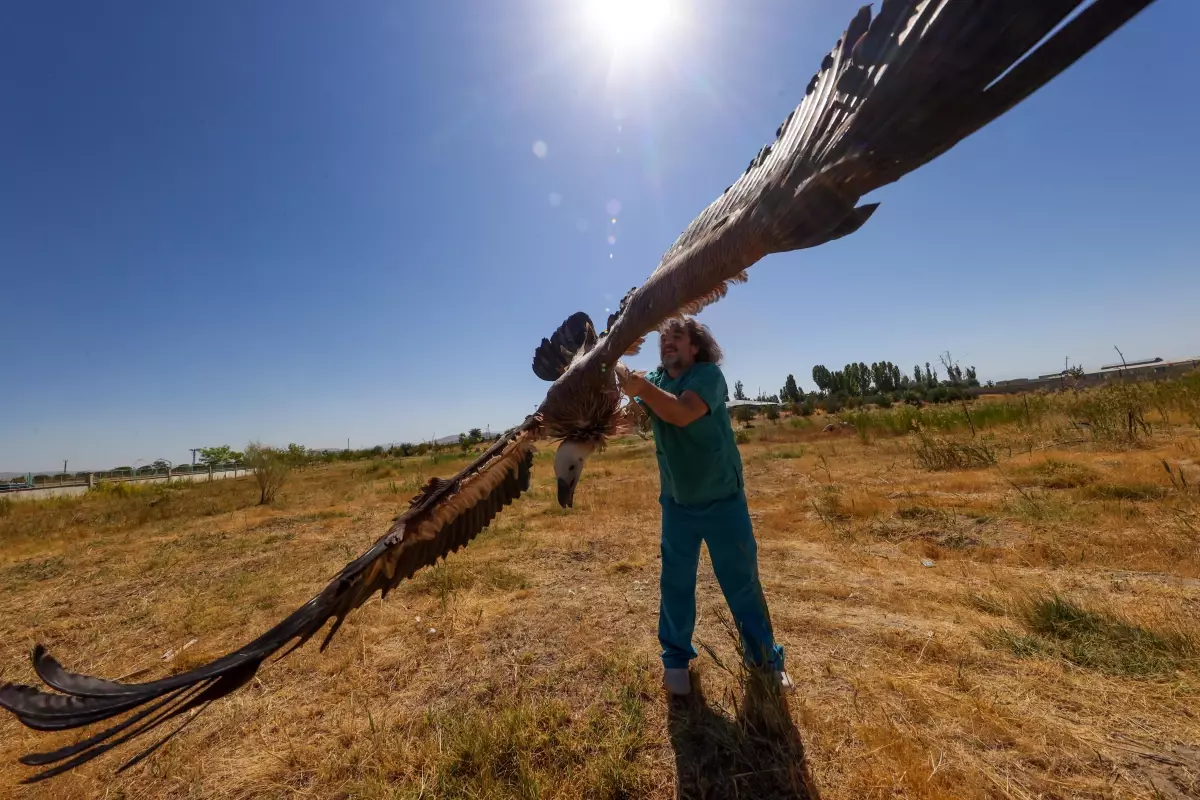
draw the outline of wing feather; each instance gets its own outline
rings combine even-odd
[[[265,659],[295,642],[283,655],[306,642],[332,620],[321,647],[322,651],[350,613],[378,591],[384,593],[423,568],[470,543],[497,513],[529,489],[534,443],[540,433],[539,422],[533,417],[501,439],[450,480],[432,478],[382,537],[331,580],[320,593],[254,641],[207,664],[179,674],[146,683],[130,684],[69,672],[39,644],[33,649],[33,670],[44,683],[61,694],[13,683],[0,683],[0,704],[31,729],[51,731],[79,728],[134,712],[118,723],[72,745],[48,752],[28,754],[20,759],[24,765],[50,767],[25,779],[26,783],[40,781],[80,765],[175,718],[233,692],[251,679]],[[176,733],[178,729],[133,757],[125,766],[136,763]]]
[[[1034,93],[1154,1],[1145,0],[1045,0],[885,0],[873,20],[869,5],[860,9],[807,85],[804,97],[777,128],[775,140],[757,153],[741,176],[691,222],[669,248],[646,283],[626,297],[594,357],[606,365],[613,362],[669,317],[696,312],[726,296],[730,283],[745,280],[745,271],[766,255],[817,246],[854,232],[866,222],[877,205],[856,206],[863,194],[895,181],[941,154]]]

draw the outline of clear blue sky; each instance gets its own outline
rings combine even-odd
[[[646,278],[675,237],[771,137],[858,6],[858,0],[696,0],[653,48],[628,46],[619,57],[579,3],[562,0],[79,2],[40,1],[6,5],[0,32],[0,308],[5,344],[0,382],[0,470],[107,467],[160,457],[186,461],[188,447],[262,441],[324,446],[384,444],[518,422],[545,393],[529,366],[534,346],[570,313],[583,308],[602,324],[606,308]],[[1192,0],[1161,0],[1035,97],[941,159],[877,194],[883,207],[859,234],[815,250],[769,257],[751,269],[751,281],[703,314],[726,349],[728,378],[774,393],[790,371],[810,390],[812,365],[891,359],[907,371],[949,349],[986,381],[1060,369],[1065,355],[1089,368],[1114,358],[1117,343],[1128,357],[1200,355],[1199,103],[1195,102],[1200,5]]]

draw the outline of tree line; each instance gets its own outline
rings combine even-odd
[[[981,387],[975,366],[961,367],[947,351],[939,358],[945,377],[929,363],[915,365],[910,376],[890,361],[850,363],[834,371],[821,364],[812,367],[811,376],[816,391],[805,393],[792,373],[787,375],[783,386],[777,394],[760,393],[753,399],[758,402],[792,405],[798,413],[812,413],[817,407],[833,412],[845,406],[872,404],[886,407],[898,402],[914,404],[952,402],[967,396],[968,390]],[[741,380],[735,382],[733,400],[749,400]]]
[[[377,445],[369,448],[316,450],[292,442],[285,448],[271,448],[272,452],[278,454],[296,466],[302,466],[310,464],[365,460],[373,458],[417,456],[440,453],[457,449],[466,452],[483,443],[499,438],[500,434],[493,433],[485,434],[481,428],[473,428],[459,435],[456,443],[441,442],[397,443],[387,446]],[[197,449],[198,462],[205,467],[217,467],[242,463],[246,457],[244,452],[233,450],[228,444]]]
[[[900,368],[889,361],[875,362],[868,366],[866,363],[848,364],[840,370],[832,371],[823,365],[815,365],[812,370],[812,379],[820,394],[842,393],[846,395],[868,396],[877,394],[935,389],[943,385],[956,388],[972,388],[980,386],[974,365],[967,367],[965,371],[956,363],[944,355],[943,365],[947,373],[947,380],[941,380],[938,371],[926,362],[923,369],[919,364],[914,366],[912,375],[903,374]]]

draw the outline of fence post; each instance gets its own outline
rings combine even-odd
[[[213,479],[213,465],[209,463],[208,468],[208,479],[210,483]]]
[[[87,486],[89,490],[93,489],[95,485],[95,478],[94,473],[89,472],[87,476]]]

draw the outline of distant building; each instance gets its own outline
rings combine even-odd
[[[765,401],[739,400],[730,400],[726,402],[727,408],[732,409],[739,407],[746,406],[757,408],[765,408],[773,406],[779,407],[783,404],[779,402]]]
[[[1084,387],[1093,387],[1116,381],[1165,380],[1182,376],[1200,367],[1200,357],[1170,361],[1158,357],[1102,367],[1099,371],[1089,372],[1075,378],[1069,378],[1066,371],[1041,375],[1034,379],[1020,378],[996,382],[989,390],[1006,393],[1042,389],[1060,388],[1066,386],[1069,379],[1071,386]]]
[[[1126,368],[1139,367],[1163,362],[1162,357],[1156,357],[1152,359],[1145,359],[1125,362],[1121,362],[1105,365],[1101,367],[1101,371]]]

